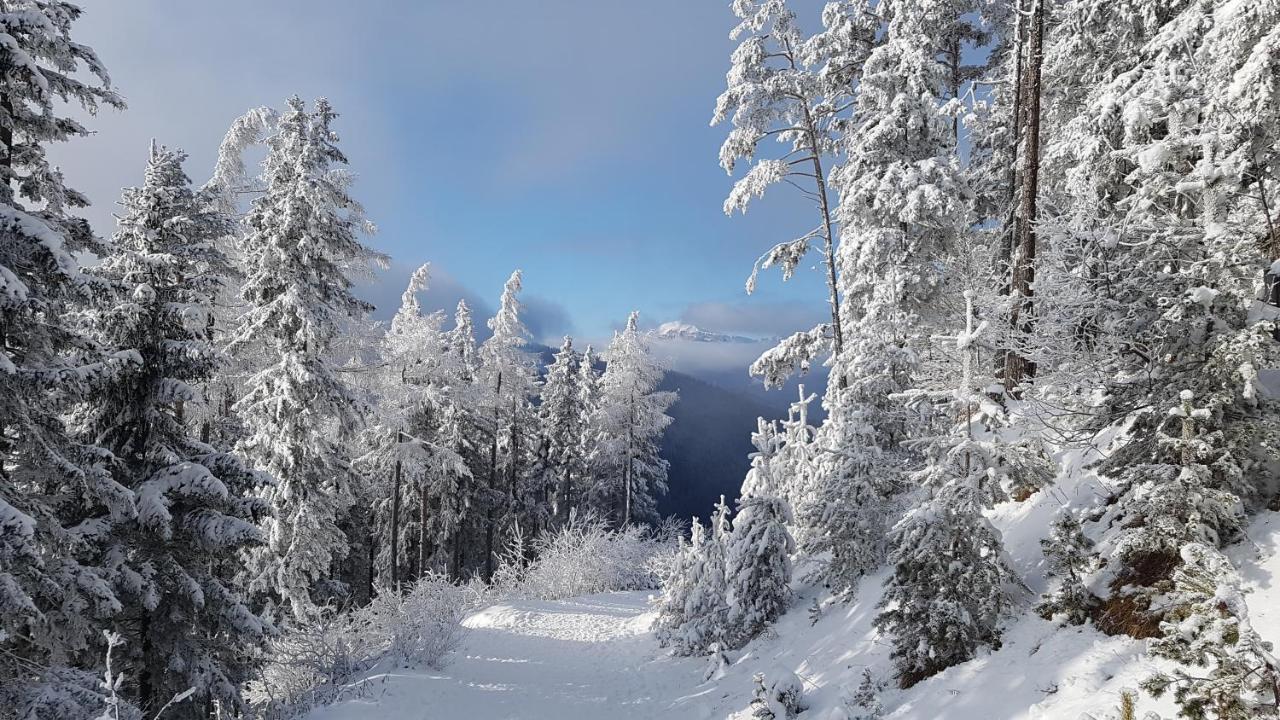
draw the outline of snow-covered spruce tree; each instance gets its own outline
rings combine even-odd
[[[599,448],[594,465],[597,474],[590,499],[593,508],[620,526],[657,520],[656,498],[666,492],[668,462],[660,456],[660,437],[672,420],[665,412],[675,400],[675,393],[656,390],[663,374],[663,367],[651,354],[645,337],[638,328],[638,312],[632,312],[623,331],[617,332],[603,355],[606,365],[600,381],[600,400],[597,420],[600,433]]]
[[[497,314],[487,322],[492,334],[478,350],[479,361],[477,383],[483,389],[479,401],[479,415],[488,435],[489,444],[485,477],[487,491],[481,499],[485,515],[484,542],[484,578],[492,577],[496,552],[506,541],[499,535],[504,524],[515,520],[522,511],[522,479],[536,426],[530,402],[536,383],[534,360],[524,348],[530,334],[520,317],[522,307],[518,297],[521,287],[522,272],[516,269],[505,284]]]
[[[261,483],[256,473],[235,455],[221,452],[199,440],[183,415],[184,404],[198,397],[198,385],[220,371],[222,358],[206,339],[207,316],[226,262],[213,243],[228,232],[229,218],[211,208],[206,195],[193,191],[182,167],[185,153],[152,146],[143,186],[124,190],[118,227],[103,261],[91,271],[112,289],[115,303],[87,318],[103,346],[129,349],[137,355],[93,394],[77,425],[83,436],[113,453],[107,465],[115,479],[134,494],[138,514],[126,520],[104,513],[98,518],[99,564],[107,569],[124,608],[111,622],[125,642],[122,671],[129,677],[131,698],[141,710],[153,712],[187,688],[195,688],[195,700],[169,708],[168,717],[204,717],[214,701],[229,709],[244,709],[239,688],[248,676],[247,651],[263,638],[267,624],[252,611],[235,577],[238,567],[226,559],[265,540],[255,521],[266,509],[255,493]]]
[[[791,519],[789,509],[781,499],[773,495],[747,496],[740,499],[739,506],[725,552],[726,602],[728,607],[725,639],[730,648],[742,647],[785,612],[791,597],[791,570],[790,555],[794,550],[794,542],[785,526]]]
[[[543,490],[550,499],[556,521],[562,524],[568,521],[575,505],[576,498],[585,484],[583,450],[585,446],[582,439],[588,418],[581,405],[583,397],[580,383],[584,374],[578,364],[584,361],[573,349],[572,338],[565,336],[563,343],[546,372],[538,409],[539,423],[547,466]]]
[[[943,279],[940,261],[968,226],[968,190],[959,167],[952,121],[961,108],[957,99],[948,100],[949,78],[938,58],[945,49],[943,42],[963,13],[958,3],[881,2],[875,7],[888,26],[869,55],[858,86],[856,110],[841,146],[847,161],[832,171],[831,184],[840,194],[839,216],[841,229],[837,260],[846,348],[832,359],[832,373],[839,381],[828,383],[827,411],[832,417],[843,412],[839,405],[856,406],[877,434],[877,446],[894,451],[909,434],[909,416],[891,396],[912,387],[930,317],[927,313]],[[841,438],[818,439],[818,446],[842,452]]]
[[[771,463],[777,483],[777,494],[785,500],[793,512],[793,535],[799,545],[803,542],[794,530],[799,528],[798,518],[800,507],[813,492],[812,460],[815,450],[813,444],[816,430],[810,423],[809,406],[818,396],[814,393],[806,393],[804,384],[799,384],[798,389],[798,400],[790,404],[787,420],[782,421],[782,434],[779,448]]]
[[[816,443],[830,443],[815,448],[811,472],[815,479],[794,510],[802,550],[809,556],[829,555],[816,574],[836,595],[847,595],[853,591],[858,580],[884,562],[891,511],[890,500],[900,484],[899,471],[892,458],[876,445],[876,432],[865,419],[861,410],[855,405],[838,402],[834,404],[836,413],[829,416],[818,433]]]
[[[600,459],[602,433],[596,423],[600,411],[601,397],[601,371],[597,368],[598,358],[592,345],[587,345],[578,363],[578,377],[576,383],[578,395],[577,404],[580,415],[580,432],[575,453],[581,464],[579,472],[582,481],[569,498],[571,502],[570,512],[580,507],[590,509],[590,496],[595,470]]]
[[[758,417],[756,431],[752,433],[751,440],[755,450],[749,457],[751,464],[740,490],[742,497],[779,497],[785,479],[777,462],[777,457],[784,446],[784,436],[779,433],[777,423]]]
[[[1182,563],[1174,575],[1173,606],[1161,624],[1162,635],[1151,643],[1150,654],[1196,669],[1177,668],[1171,673],[1158,673],[1143,683],[1143,688],[1157,697],[1172,689],[1182,717],[1192,720],[1242,720],[1280,715],[1280,664],[1272,653],[1272,644],[1262,639],[1252,626],[1238,575],[1227,559],[1211,546],[1190,542],[1180,550]]]
[[[47,146],[89,134],[89,130],[68,114],[62,103],[78,105],[92,115],[101,105],[124,108],[94,50],[72,39],[72,27],[82,13],[78,6],[59,0],[21,0],[0,5],[0,59],[6,70],[0,77],[0,104],[5,120],[0,130],[0,707],[21,716],[41,718],[88,716],[103,706],[97,676],[67,666],[68,662],[98,640],[104,618],[122,609],[100,567],[81,563],[96,546],[95,524],[80,521],[105,509],[122,521],[134,517],[133,496],[103,468],[104,451],[73,437],[64,424],[65,415],[114,363],[72,323],[75,312],[88,304],[87,283],[76,262],[76,254],[100,248],[86,221],[71,214],[88,203],[46,159]],[[97,657],[92,648],[83,657]]]
[[[1223,433],[1206,427],[1213,419],[1212,409],[1194,406],[1192,392],[1183,390],[1180,404],[1170,409],[1157,430],[1157,455],[1149,462],[1129,466],[1121,477],[1121,497],[1103,520],[1123,528],[1114,542],[1114,552],[1127,571],[1120,574],[1118,581],[1122,583],[1132,581],[1147,585],[1167,578],[1178,561],[1181,548],[1188,543],[1201,543],[1216,548],[1239,533],[1243,518],[1243,509],[1237,495],[1230,491],[1231,483],[1243,474],[1232,454],[1222,448]]]
[[[351,177],[340,169],[346,162],[330,124],[336,116],[326,99],[316,100],[314,112],[307,112],[301,99],[294,96],[269,141],[263,172],[266,192],[252,203],[243,245],[246,280],[241,293],[247,307],[237,332],[236,345],[259,347],[267,363],[246,382],[246,394],[235,404],[250,434],[238,446],[247,457],[276,480],[263,494],[273,513],[264,522],[269,546],[248,558],[247,571],[252,588],[286,604],[295,619],[305,618],[314,608],[313,585],[329,578],[333,563],[346,555],[347,540],[339,525],[352,500],[349,489],[354,480],[346,444],[362,423],[360,403],[333,365],[328,353],[343,320],[362,316],[370,307],[352,294],[348,270],[376,258],[359,237],[371,229],[359,204],[347,194]]]
[[[726,649],[729,632],[726,575],[726,549],[731,530],[727,508],[722,497],[712,516],[710,529],[705,529],[695,520],[682,576],[672,575],[667,586],[671,591],[669,596],[664,592],[664,605],[660,605],[661,629],[660,641],[678,654],[690,656],[717,655]]]
[[[1001,536],[983,514],[993,498],[996,470],[991,444],[978,438],[983,429],[974,410],[992,400],[972,387],[974,343],[982,328],[973,326],[972,294],[966,292],[968,315],[965,331],[954,339],[963,357],[960,387],[946,392],[913,391],[905,397],[909,404],[936,413],[936,422],[947,428],[944,434],[912,441],[928,461],[924,468],[911,476],[931,494],[895,525],[890,538],[893,573],[886,585],[876,626],[893,637],[892,657],[904,688],[951,666],[972,658],[980,646],[999,643],[999,621],[1010,602],[1005,588],[1017,578],[1007,562]]]
[[[447,376],[452,378],[450,395],[460,433],[456,448],[470,472],[458,484],[458,506],[464,508],[451,541],[451,556],[448,571],[450,578],[456,581],[462,579],[465,572],[475,569],[477,562],[482,570],[485,562],[477,550],[483,550],[487,519],[484,509],[488,498],[489,456],[490,445],[486,439],[488,418],[483,415],[482,401],[487,389],[476,382],[479,375],[479,358],[471,311],[465,300],[459,300],[454,315],[454,326],[445,333]],[[469,563],[468,547],[474,554]]]
[[[682,536],[678,542],[678,548],[670,569],[663,581],[662,590],[657,603],[657,611],[653,626],[654,636],[660,646],[665,647],[676,645],[678,649],[682,628],[687,621],[686,608],[690,596],[700,579],[696,574],[699,568],[697,553],[704,541],[703,536],[705,529],[698,518],[694,516],[691,527],[691,539],[687,543]]]
[[[1069,510],[1063,509],[1053,523],[1048,537],[1041,539],[1042,550],[1048,565],[1048,576],[1059,578],[1059,586],[1051,593],[1046,595],[1036,607],[1036,612],[1048,620],[1061,613],[1069,624],[1078,625],[1086,622],[1097,600],[1084,585],[1084,576],[1093,564],[1093,542],[1085,535],[1079,522]]]
[[[416,295],[427,288],[430,267],[424,264],[414,272],[382,344],[382,370],[377,379],[378,421],[368,429],[370,450],[360,461],[379,480],[375,484],[375,520],[385,541],[380,545],[378,564],[385,584],[394,589],[432,570],[437,554],[451,559],[453,537],[459,525],[465,502],[460,487],[470,472],[459,452],[461,429],[453,392],[457,385],[442,329],[443,312],[424,314]]]
[[[1003,587],[1015,577],[1007,563],[999,534],[983,516],[979,493],[973,482],[953,482],[937,489],[934,496],[909,512],[892,530],[890,559],[895,569],[887,582],[876,626],[891,635],[893,646],[892,654],[901,684],[907,687],[950,666],[972,659],[980,646],[999,643],[999,619],[1009,602]]]
[[[805,39],[786,0],[736,0],[731,7],[740,21],[729,37],[742,40],[732,55],[724,93],[719,96],[712,121],[713,126],[731,118],[733,127],[720,150],[720,165],[731,175],[740,161],[747,161],[751,168],[736,184],[724,204],[725,213],[746,212],[751,201],[762,196],[770,186],[783,182],[806,186],[806,195],[815,201],[817,226],[795,239],[778,244],[757,261],[746,289],[753,292],[759,270],[779,265],[786,280],[790,278],[816,241],[820,242],[832,324],[814,330],[822,339],[822,349],[842,350],[842,336],[834,245],[836,220],[827,182],[828,169],[838,153],[836,141],[841,115],[846,111],[861,68],[875,38],[878,23],[867,0],[844,0],[828,3],[823,13],[824,32]],[[820,352],[803,332],[783,343],[808,359]],[[772,139],[786,150],[777,157],[758,157],[762,142]]]
[[[201,188],[218,211],[238,219],[225,235],[212,244],[228,260],[221,274],[222,283],[207,316],[206,339],[228,356],[221,371],[201,384],[201,396],[197,401],[184,404],[186,420],[198,427],[201,440],[221,449],[231,448],[245,436],[245,430],[233,407],[249,374],[261,363],[253,348],[241,347],[237,353],[230,346],[245,306],[240,294],[244,276],[241,242],[243,234],[243,197],[261,191],[262,178],[250,175],[245,162],[246,153],[261,146],[277,120],[277,111],[268,107],[257,107],[233,121],[221,143],[212,176]]]

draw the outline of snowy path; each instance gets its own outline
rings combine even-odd
[[[703,663],[663,657],[648,629],[654,617],[647,607],[647,592],[602,594],[561,601],[516,601],[481,610],[466,620],[470,631],[462,649],[442,672],[408,670],[372,675],[360,696],[311,713],[308,720],[541,720],[630,720],[635,719],[692,720],[712,717],[714,700],[699,696]]]

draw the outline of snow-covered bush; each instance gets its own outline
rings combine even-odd
[[[778,667],[768,674],[757,672],[753,678],[755,685],[754,696],[751,704],[752,718],[759,720],[780,720],[794,718],[807,708],[803,700],[803,685],[798,676],[784,668]]]
[[[441,576],[427,575],[402,595],[386,590],[368,606],[348,612],[326,612],[312,622],[294,625],[268,643],[265,654],[268,659],[258,679],[249,685],[249,699],[266,718],[291,718],[310,707],[336,700],[348,689],[347,684],[381,661],[439,668],[464,637],[463,618],[476,599],[469,587],[454,585]]]
[[[493,595],[499,597],[517,597],[541,599],[555,599],[602,592],[659,588],[664,565],[673,555],[675,544],[674,535],[665,524],[656,529],[634,525],[611,531],[604,520],[590,516],[572,520],[562,528],[542,536],[532,543],[533,561],[527,561],[523,541],[513,541],[502,557],[494,576]]]
[[[462,621],[470,606],[468,589],[455,585],[440,575],[429,575],[416,582],[408,593],[402,595],[392,592],[379,594],[368,607],[358,611],[369,615],[371,628],[381,632],[380,644],[385,645],[384,655],[393,662],[437,668],[441,667],[448,654],[459,646],[464,634]]]

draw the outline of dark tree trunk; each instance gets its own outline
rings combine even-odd
[[[395,462],[393,474],[393,491],[390,536],[390,580],[391,586],[397,593],[400,589],[399,548],[399,535],[401,504],[402,465],[398,457]],[[397,433],[397,447],[401,439]]]
[[[1036,234],[1040,130],[1041,70],[1043,51],[1044,17],[1044,0],[1032,0],[1025,79],[1025,141],[1020,188],[1018,239],[1012,258],[1012,299],[1010,323],[1014,335],[1025,342],[1034,327],[1033,308],[1036,249]],[[1035,366],[1025,346],[1012,348],[1008,354],[1004,379],[1006,389],[1016,394],[1019,384],[1035,375]]]

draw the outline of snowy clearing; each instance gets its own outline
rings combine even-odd
[[[709,718],[716,704],[709,698],[697,698],[703,662],[664,657],[648,631],[653,619],[646,591],[602,594],[560,601],[513,601],[480,610],[465,621],[469,631],[462,650],[445,670],[382,669],[364,681],[354,697],[311,713],[307,720],[349,720],[380,718],[414,720],[457,718],[484,720],[559,718]]]

